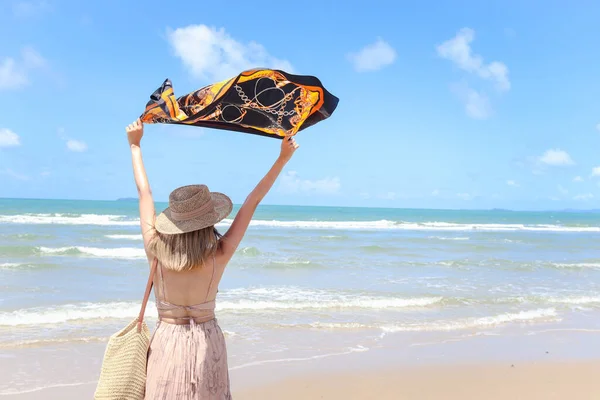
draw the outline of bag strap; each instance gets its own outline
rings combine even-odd
[[[138,333],[141,332],[146,306],[153,286],[153,281],[155,273],[157,268],[158,262],[157,258],[154,258],[152,264],[148,280],[146,287],[144,296],[141,307],[140,312],[137,319],[137,329]]]

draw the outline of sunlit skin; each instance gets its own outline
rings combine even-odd
[[[221,240],[219,249],[216,255],[216,263],[223,266],[228,263],[244,236],[257,207],[272,187],[274,183],[299,146],[293,137],[287,137],[282,140],[279,155],[273,165],[264,177],[247,197],[237,214],[232,224]],[[153,233],[153,228],[156,215],[153,197],[142,158],[141,143],[144,132],[144,124],[138,119],[126,127],[127,137],[131,151],[134,175],[139,197],[140,222],[146,250]],[[146,251],[150,263],[153,256]]]

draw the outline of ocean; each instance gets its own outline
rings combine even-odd
[[[530,335],[549,330],[600,330],[600,213],[581,212],[445,211],[438,210],[263,206],[258,210],[245,238],[225,273],[217,300],[217,317],[227,339],[231,371],[266,363],[287,363],[394,346],[408,346],[422,340],[465,339],[485,335]],[[139,229],[136,201],[80,201],[0,199],[0,361],[10,373],[0,376],[0,396],[55,385],[75,385],[96,380],[106,339],[137,315],[148,271]],[[63,374],[46,372],[60,364],[86,367]],[[150,327],[154,327],[156,310],[152,301],[146,313]],[[228,218],[216,227],[224,232],[231,222]],[[159,211],[167,204],[156,204]]]

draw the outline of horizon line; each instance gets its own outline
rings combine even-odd
[[[287,204],[276,204],[262,203],[258,206],[289,207],[310,207],[333,208],[377,209],[398,210],[419,210],[442,211],[494,211],[517,212],[600,212],[600,209],[577,209],[573,208],[555,209],[542,209],[538,210],[528,209],[509,209],[500,207],[486,208],[419,208],[411,207],[357,206],[329,205],[309,205]],[[6,197],[0,197],[0,200],[25,200],[42,201],[46,200],[53,201],[66,201],[87,202],[92,201],[112,203],[117,203],[138,202],[138,197],[130,197],[118,198],[110,200],[94,199],[76,199],[54,198],[38,198],[32,197],[28,198]],[[168,203],[168,200],[163,201],[155,199],[155,203]],[[240,206],[243,204],[234,203],[234,206]]]

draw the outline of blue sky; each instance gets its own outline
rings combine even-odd
[[[572,3],[532,1],[454,2],[423,1],[418,4],[383,2],[323,2],[318,6],[279,3],[275,8],[248,2],[226,9],[218,2],[187,2],[185,7],[165,6],[165,2],[145,1],[144,8],[116,0],[94,2],[1,0],[0,37],[0,197],[111,199],[136,195],[124,127],[141,113],[150,94],[169,77],[178,96],[250,67],[282,67],[297,73],[317,76],[341,101],[333,117],[297,135],[301,147],[266,201],[272,204],[295,204],[443,208],[488,208],[537,209],[596,208],[600,195],[600,89],[598,44],[600,4],[588,0]],[[203,182],[241,202],[278,156],[278,140],[231,132],[161,125],[147,126],[142,148],[155,198],[165,200],[173,187]]]

